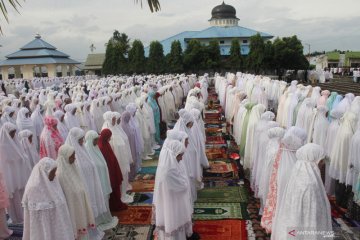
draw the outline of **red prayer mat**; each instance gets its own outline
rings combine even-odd
[[[152,192],[154,189],[155,180],[140,180],[131,183],[132,187],[132,192]]]
[[[128,209],[121,211],[112,213],[116,216],[119,218],[119,224],[134,225],[147,225],[151,224],[152,214],[152,207],[140,206],[128,206]]]
[[[195,221],[195,224],[193,228],[193,231],[198,233],[202,239],[211,240],[243,240],[247,239],[246,221],[242,220],[213,220],[209,221]]]

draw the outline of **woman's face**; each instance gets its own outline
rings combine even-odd
[[[48,177],[50,181],[53,181],[56,175],[56,172],[57,168],[56,167],[50,171]]]
[[[98,137],[93,140],[93,144],[95,147],[98,143],[99,138]]]
[[[183,157],[183,153],[178,155],[177,154],[176,158],[179,163],[181,161]]]
[[[61,122],[65,121],[64,120],[65,115],[62,115],[62,117],[60,119]]]
[[[185,140],[185,147],[187,148],[189,144],[189,141],[187,137]]]
[[[33,135],[30,135],[28,138],[29,141],[32,145],[32,141]]]
[[[112,126],[115,126],[116,122],[116,117],[113,117],[112,120]]]
[[[78,142],[80,146],[83,146],[84,141],[84,137],[83,137],[79,139]]]
[[[11,118],[14,116],[14,112],[11,112],[9,115],[10,119]]]
[[[117,124],[120,125],[121,121],[121,118],[118,118],[117,120]]]
[[[69,163],[72,164],[75,162],[76,157],[75,156],[75,151],[69,158]]]
[[[14,139],[16,132],[16,130],[13,130],[9,132],[9,136],[10,135],[12,139]]]
[[[75,115],[76,112],[76,108],[74,108],[71,113],[73,114],[71,115]]]
[[[186,124],[187,128],[191,129],[193,125],[193,122],[190,122]]]

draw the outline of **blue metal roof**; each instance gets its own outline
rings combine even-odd
[[[223,38],[248,38],[257,34],[258,33],[264,38],[271,38],[274,36],[270,36],[272,35],[266,33],[260,32],[254,30],[239,26],[225,27],[212,26],[189,37],[189,39],[202,39]]]
[[[51,49],[55,50],[57,48],[44,41],[39,37],[41,36],[36,36],[36,38],[32,41],[27,44],[21,48],[19,48],[23,50],[30,49]]]
[[[6,58],[12,59],[13,58],[35,57],[44,57],[42,56],[49,57],[51,56],[56,57],[68,57],[70,56],[66,54],[56,50],[48,49],[34,49],[32,50],[21,50],[6,56]]]
[[[55,47],[41,39],[40,35],[37,35],[34,40],[27,44],[18,51],[14,53],[10,54],[6,56],[7,60],[0,62],[0,66],[23,65],[29,65],[52,64],[80,64],[77,61],[70,59],[68,55],[57,50]]]
[[[171,45],[173,41],[178,40],[180,41],[183,52],[186,48],[188,40],[189,41],[192,39],[209,39],[240,38],[249,38],[259,33],[263,38],[270,39],[273,37],[272,35],[247,28],[239,26],[227,27],[221,27],[213,26],[208,28],[201,31],[186,31],[173,36],[159,42],[163,45],[164,55],[167,55],[171,50]],[[230,55],[230,45],[220,45],[220,51],[223,56]],[[250,52],[249,45],[241,45],[241,51],[242,55],[246,55]],[[145,51],[145,57],[149,57],[149,52],[150,46],[148,46],[144,49]]]
[[[0,61],[0,66],[4,66],[23,65],[27,65],[31,64],[32,65],[51,64],[80,64],[80,62],[67,58],[60,58],[46,57],[43,57],[39,58],[33,58],[13,59],[8,59],[1,62]]]

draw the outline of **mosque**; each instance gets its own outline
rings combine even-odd
[[[218,40],[219,42],[221,55],[226,56],[230,55],[231,43],[233,39],[238,39],[241,47],[241,54],[246,55],[250,52],[250,37],[259,33],[261,37],[267,40],[274,37],[270,34],[247,28],[238,25],[240,19],[236,15],[236,10],[234,7],[223,2],[222,4],[214,7],[211,13],[212,17],[209,21],[210,27],[200,31],[184,31],[159,42],[163,45],[164,55],[170,54],[171,47],[171,43],[176,40],[180,41],[183,50],[186,49],[188,42],[193,39],[199,40],[203,45],[208,45],[211,40]],[[148,57],[150,48],[149,46],[145,48],[145,56]]]

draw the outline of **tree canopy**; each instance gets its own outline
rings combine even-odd
[[[150,44],[149,55],[147,63],[147,72],[156,74],[163,73],[164,69],[165,57],[164,58],[163,48],[162,44],[158,41],[152,41]]]
[[[173,41],[171,45],[171,50],[167,57],[167,61],[168,65],[167,66],[170,72],[179,73],[183,72],[183,54],[181,45],[180,41],[176,40],[177,41]]]
[[[132,43],[132,47],[129,51],[129,70],[133,73],[141,73],[145,72],[145,68],[146,60],[144,54],[144,47],[141,41],[140,40],[136,40]]]

